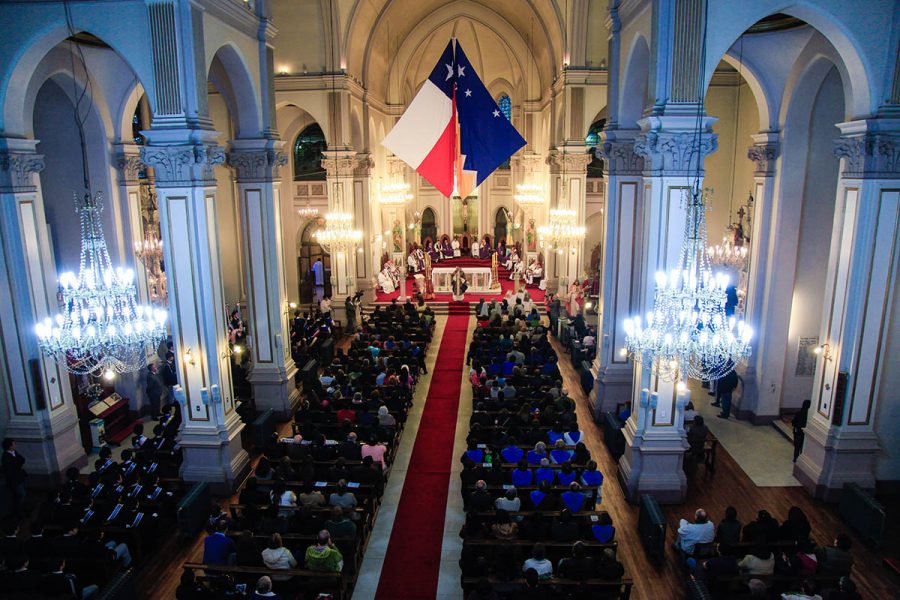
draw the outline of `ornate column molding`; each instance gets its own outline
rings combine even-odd
[[[716,151],[718,146],[716,134],[705,132],[701,134],[698,147],[696,134],[692,132],[647,131],[638,138],[634,145],[634,153],[645,158],[644,165],[652,174],[689,175],[696,173],[698,157],[701,160]]]
[[[842,159],[842,176],[846,178],[877,179],[900,179],[900,135],[893,133],[869,132],[861,134],[842,137],[834,140],[834,155]]]
[[[327,178],[347,178],[352,177],[357,166],[357,160],[355,152],[337,151],[327,151],[323,153],[322,165],[326,172]]]
[[[237,181],[242,182],[265,181],[280,179],[281,175],[280,170],[287,162],[287,157],[285,153],[279,150],[271,148],[245,149],[232,148],[227,154],[227,165],[235,170]]]
[[[141,148],[141,161],[155,170],[157,187],[171,187],[192,186],[198,183],[207,183],[215,186],[215,179],[212,167],[225,163],[226,155],[224,148],[215,144],[187,144],[185,145],[145,146]]]
[[[635,140],[631,139],[618,140],[612,139],[606,139],[596,148],[596,155],[605,160],[607,173],[611,175],[641,175],[644,167],[644,158],[635,152]]]
[[[551,150],[546,161],[551,167],[552,171],[558,173],[582,175],[586,173],[587,167],[590,163],[592,159],[592,155],[583,148],[578,149],[583,151],[578,151],[571,153],[557,149]]]
[[[34,192],[37,188],[33,174],[41,172],[45,168],[44,155],[28,152],[0,151],[0,193]]]
[[[780,156],[780,141],[776,139],[770,139],[767,134],[760,134],[761,140],[754,136],[754,144],[748,147],[747,157],[756,164],[754,172],[755,176],[765,176],[770,177],[774,175],[777,158]]]
[[[145,164],[142,162],[140,153],[138,153],[124,151],[115,152],[113,164],[117,167],[119,182],[122,185],[127,185],[138,184],[141,179],[141,175],[145,168]]]
[[[358,178],[371,177],[375,167],[375,163],[374,159],[370,153],[358,153],[356,156],[356,163],[353,170],[353,175]]]

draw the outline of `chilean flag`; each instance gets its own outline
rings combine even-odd
[[[452,39],[448,44],[430,75],[398,122],[381,143],[418,172],[446,197],[450,197],[454,187],[454,165],[457,153],[457,128],[455,104],[453,97],[456,77]]]
[[[458,196],[465,198],[526,142],[502,113],[470,63],[458,42],[451,39],[434,69],[399,121],[381,143],[412,167],[447,198],[453,193],[455,171]]]

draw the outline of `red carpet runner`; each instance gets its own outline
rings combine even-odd
[[[435,364],[428,393],[407,472],[376,594],[376,600],[417,599],[432,599],[436,597],[445,516],[463,368],[465,360],[467,327],[471,310],[468,302],[452,303]]]

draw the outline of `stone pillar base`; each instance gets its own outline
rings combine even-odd
[[[275,413],[277,419],[281,421],[291,420],[294,410],[299,404],[301,395],[295,384],[295,376],[298,369],[292,360],[289,365],[279,368],[254,366],[248,378],[253,390],[253,396],[257,411],[272,409]]]
[[[595,421],[599,422],[602,418],[603,413],[610,412],[617,413],[618,406],[623,403],[630,404],[632,399],[632,392],[633,374],[630,368],[624,369],[601,368],[596,374],[594,386],[589,396],[590,404]]]
[[[43,487],[58,486],[63,480],[65,470],[71,466],[82,467],[87,463],[87,458],[84,450],[77,419],[67,417],[52,424],[52,434],[43,431],[37,422],[20,422],[12,421],[8,425],[4,436],[16,440],[17,451],[26,459],[25,467],[29,474],[28,484]]]
[[[180,475],[185,481],[194,482],[204,481],[209,483],[211,492],[216,495],[228,495],[233,493],[243,482],[250,470],[249,456],[242,446],[241,438],[242,424],[238,423],[231,431],[201,431],[183,432],[180,444],[183,451],[183,459]]]
[[[661,504],[678,504],[684,501],[687,491],[687,481],[683,469],[683,458],[687,443],[680,439],[647,439],[636,435],[633,418],[627,422],[623,432],[626,439],[626,449],[619,461],[618,478],[627,499],[636,503],[641,495],[648,494],[652,496]]]
[[[823,430],[818,420],[810,419],[806,434],[803,452],[794,467],[793,475],[798,479],[812,496],[830,502],[838,501],[845,483],[855,483],[865,489],[874,491],[876,484],[874,476],[875,468],[875,456],[881,450],[875,432],[867,431]]]
[[[742,375],[743,383],[740,387],[740,395],[736,395],[733,399],[732,410],[736,418],[749,421],[756,425],[768,425],[778,419],[780,415],[776,413],[770,415],[760,403],[760,395],[759,382],[754,368],[747,368]]]

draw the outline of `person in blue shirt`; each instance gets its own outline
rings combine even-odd
[[[527,461],[521,459],[518,463],[518,467],[511,472],[511,483],[515,486],[519,487],[532,485],[534,480],[532,471],[528,467]]]
[[[595,495],[594,500],[595,504],[600,504],[602,500],[601,497],[602,490],[601,490],[604,478],[603,474],[597,469],[597,463],[594,461],[589,461],[586,467],[581,474],[581,483],[586,488],[593,491]]]
[[[557,421],[551,428],[548,432],[548,442],[555,445],[558,441],[564,439],[564,432],[562,424],[560,421]]]
[[[570,446],[574,446],[583,440],[583,434],[577,428],[563,434],[563,438],[566,444]]]
[[[552,486],[556,476],[555,470],[551,467],[548,459],[545,458],[541,460],[540,466],[535,473],[535,480],[539,485],[545,481],[549,482]]]
[[[581,490],[581,486],[576,482],[572,482],[569,487],[568,491],[564,492],[561,496],[563,503],[574,513],[584,510],[584,508],[587,497]]]
[[[548,511],[556,510],[558,507],[558,501],[556,497],[552,492],[549,482],[545,481],[540,484],[538,489],[531,492],[530,497],[531,503],[533,510]]]
[[[604,513],[600,515],[598,523],[592,526],[592,533],[597,541],[604,544],[610,543],[614,540],[615,530],[612,520],[608,513]]]
[[[474,463],[479,464],[484,462],[484,451],[478,447],[478,444],[473,440],[468,442],[467,450],[461,459],[461,463],[466,457]]]
[[[226,536],[227,523],[225,520],[221,520],[216,523],[216,531],[207,537],[204,541],[204,546],[203,563],[213,565],[223,565],[234,564],[236,557],[237,548],[234,540]]]
[[[515,464],[519,462],[524,456],[524,450],[517,445],[517,441],[514,437],[510,437],[507,442],[506,446],[501,451],[501,455],[504,463]]]
[[[528,452],[527,459],[528,463],[534,465],[539,465],[542,459],[547,457],[547,453],[546,446],[543,442],[539,442],[535,444],[534,449]]]
[[[557,472],[557,479],[560,485],[567,486],[577,479],[578,473],[574,470],[571,462],[569,461],[563,463],[561,470]]]
[[[571,460],[574,453],[566,448],[565,440],[560,439],[555,442],[555,447],[550,453],[551,460],[555,464],[562,464]]]

